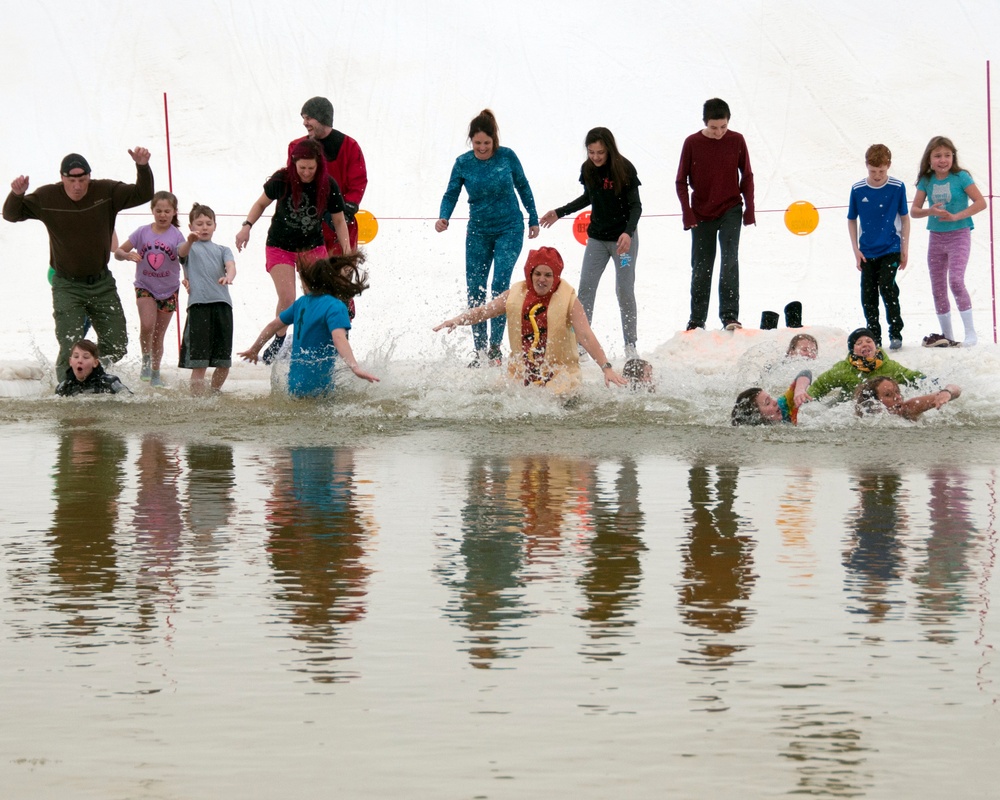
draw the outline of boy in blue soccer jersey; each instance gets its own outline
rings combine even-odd
[[[857,267],[861,275],[861,301],[868,329],[874,334],[876,344],[881,346],[881,326],[879,316],[879,294],[885,306],[891,351],[902,348],[902,322],[896,273],[907,266],[909,233],[910,227],[905,186],[901,181],[888,175],[891,158],[891,151],[884,144],[875,144],[868,148],[865,155],[868,177],[851,188],[848,216],[848,226]]]

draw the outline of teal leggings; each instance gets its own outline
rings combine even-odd
[[[509,289],[512,271],[522,249],[524,237],[523,225],[498,234],[479,234],[468,231],[466,241],[466,269],[468,304],[471,309],[487,302],[487,284],[492,263],[493,275],[490,287],[490,299]],[[507,315],[503,314],[490,320],[489,345],[499,347],[503,339]],[[472,325],[476,351],[487,349],[487,322]]]

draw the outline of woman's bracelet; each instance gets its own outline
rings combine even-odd
[[[941,392],[945,392],[949,394],[949,401],[954,398],[953,394],[949,389],[945,388],[938,391]]]

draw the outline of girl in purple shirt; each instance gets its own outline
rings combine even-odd
[[[178,202],[175,195],[164,190],[153,194],[151,205],[154,222],[136,229],[114,253],[116,260],[136,262],[136,270],[134,284],[140,323],[140,340],[142,356],[141,380],[150,382],[151,386],[164,386],[159,374],[166,331],[176,310],[181,270],[176,249],[185,241],[185,236],[180,232],[177,214]]]

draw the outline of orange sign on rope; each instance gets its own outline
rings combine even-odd
[[[587,229],[590,223],[591,217],[591,212],[586,211],[579,214],[575,219],[573,223],[573,232],[576,239],[581,245],[586,245],[588,241]]]

